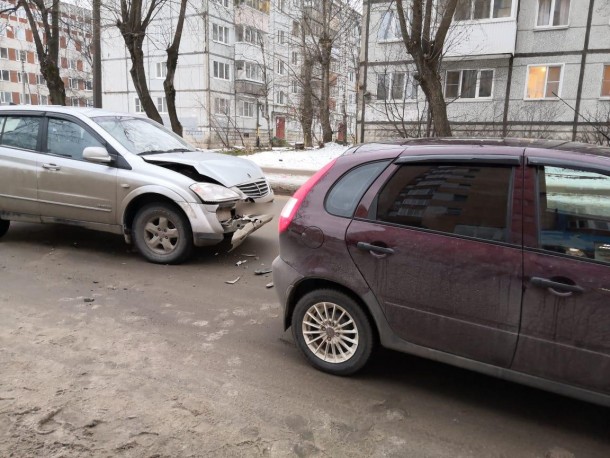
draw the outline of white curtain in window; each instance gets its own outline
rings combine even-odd
[[[539,0],[538,16],[537,25],[540,26],[546,26],[550,25],[551,10],[551,6],[552,0]]]
[[[553,25],[557,26],[560,25],[567,25],[569,16],[570,0],[556,0],[555,10],[554,15]]]

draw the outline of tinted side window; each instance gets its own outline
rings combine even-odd
[[[385,185],[378,197],[377,208],[377,220],[411,227],[429,229],[447,233],[468,236],[489,240],[509,242],[509,232],[508,227],[510,194],[513,168],[509,167],[482,165],[405,165],[399,169]]]
[[[41,117],[13,116],[7,116],[4,122],[0,143],[2,146],[15,147],[30,150],[36,150],[38,142],[38,138],[41,122]]]
[[[352,217],[358,203],[371,184],[388,165],[389,161],[370,163],[351,170],[337,181],[333,186],[327,197],[325,204],[326,210],[333,215],[347,217]]]
[[[598,173],[562,168],[544,166],[538,172],[539,196],[539,247],[547,250],[610,263],[610,176]]]
[[[99,142],[88,132],[84,128],[73,122],[61,119],[49,119],[48,125],[47,142],[47,152],[53,154],[70,157],[74,159],[82,159],[83,150],[87,147],[94,146],[104,146]]]

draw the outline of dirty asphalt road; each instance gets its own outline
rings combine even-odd
[[[289,334],[282,331],[275,291],[264,287],[272,278],[253,275],[255,269],[269,267],[277,252],[276,222],[271,222],[232,254],[203,251],[186,266],[161,266],[149,264],[127,249],[121,237],[67,227],[15,224],[0,244],[0,457],[169,456],[278,456],[513,457],[607,457],[610,450],[610,409],[605,409],[393,352],[381,351],[363,374],[350,378],[337,378],[312,370],[299,355]],[[273,206],[276,216],[286,199],[279,196]],[[223,283],[241,276],[233,286]]]

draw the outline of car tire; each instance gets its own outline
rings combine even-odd
[[[7,232],[9,228],[10,224],[10,220],[6,220],[0,219],[0,237],[4,236]]]
[[[188,259],[194,248],[192,230],[188,221],[184,214],[171,205],[163,203],[154,203],[142,207],[135,216],[132,230],[134,243],[138,250],[149,262],[163,264],[178,264]]]
[[[321,289],[307,293],[297,302],[292,317],[292,330],[294,339],[298,347],[311,365],[320,370],[335,375],[345,376],[353,374],[364,367],[371,355],[374,345],[374,334],[370,321],[360,306],[355,300],[343,293],[332,289]],[[326,326],[325,330],[321,330],[321,326]]]

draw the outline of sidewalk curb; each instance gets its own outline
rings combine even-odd
[[[315,171],[282,169],[274,168],[264,168],[262,169],[269,182],[275,194],[291,196],[310,177],[315,173]]]

